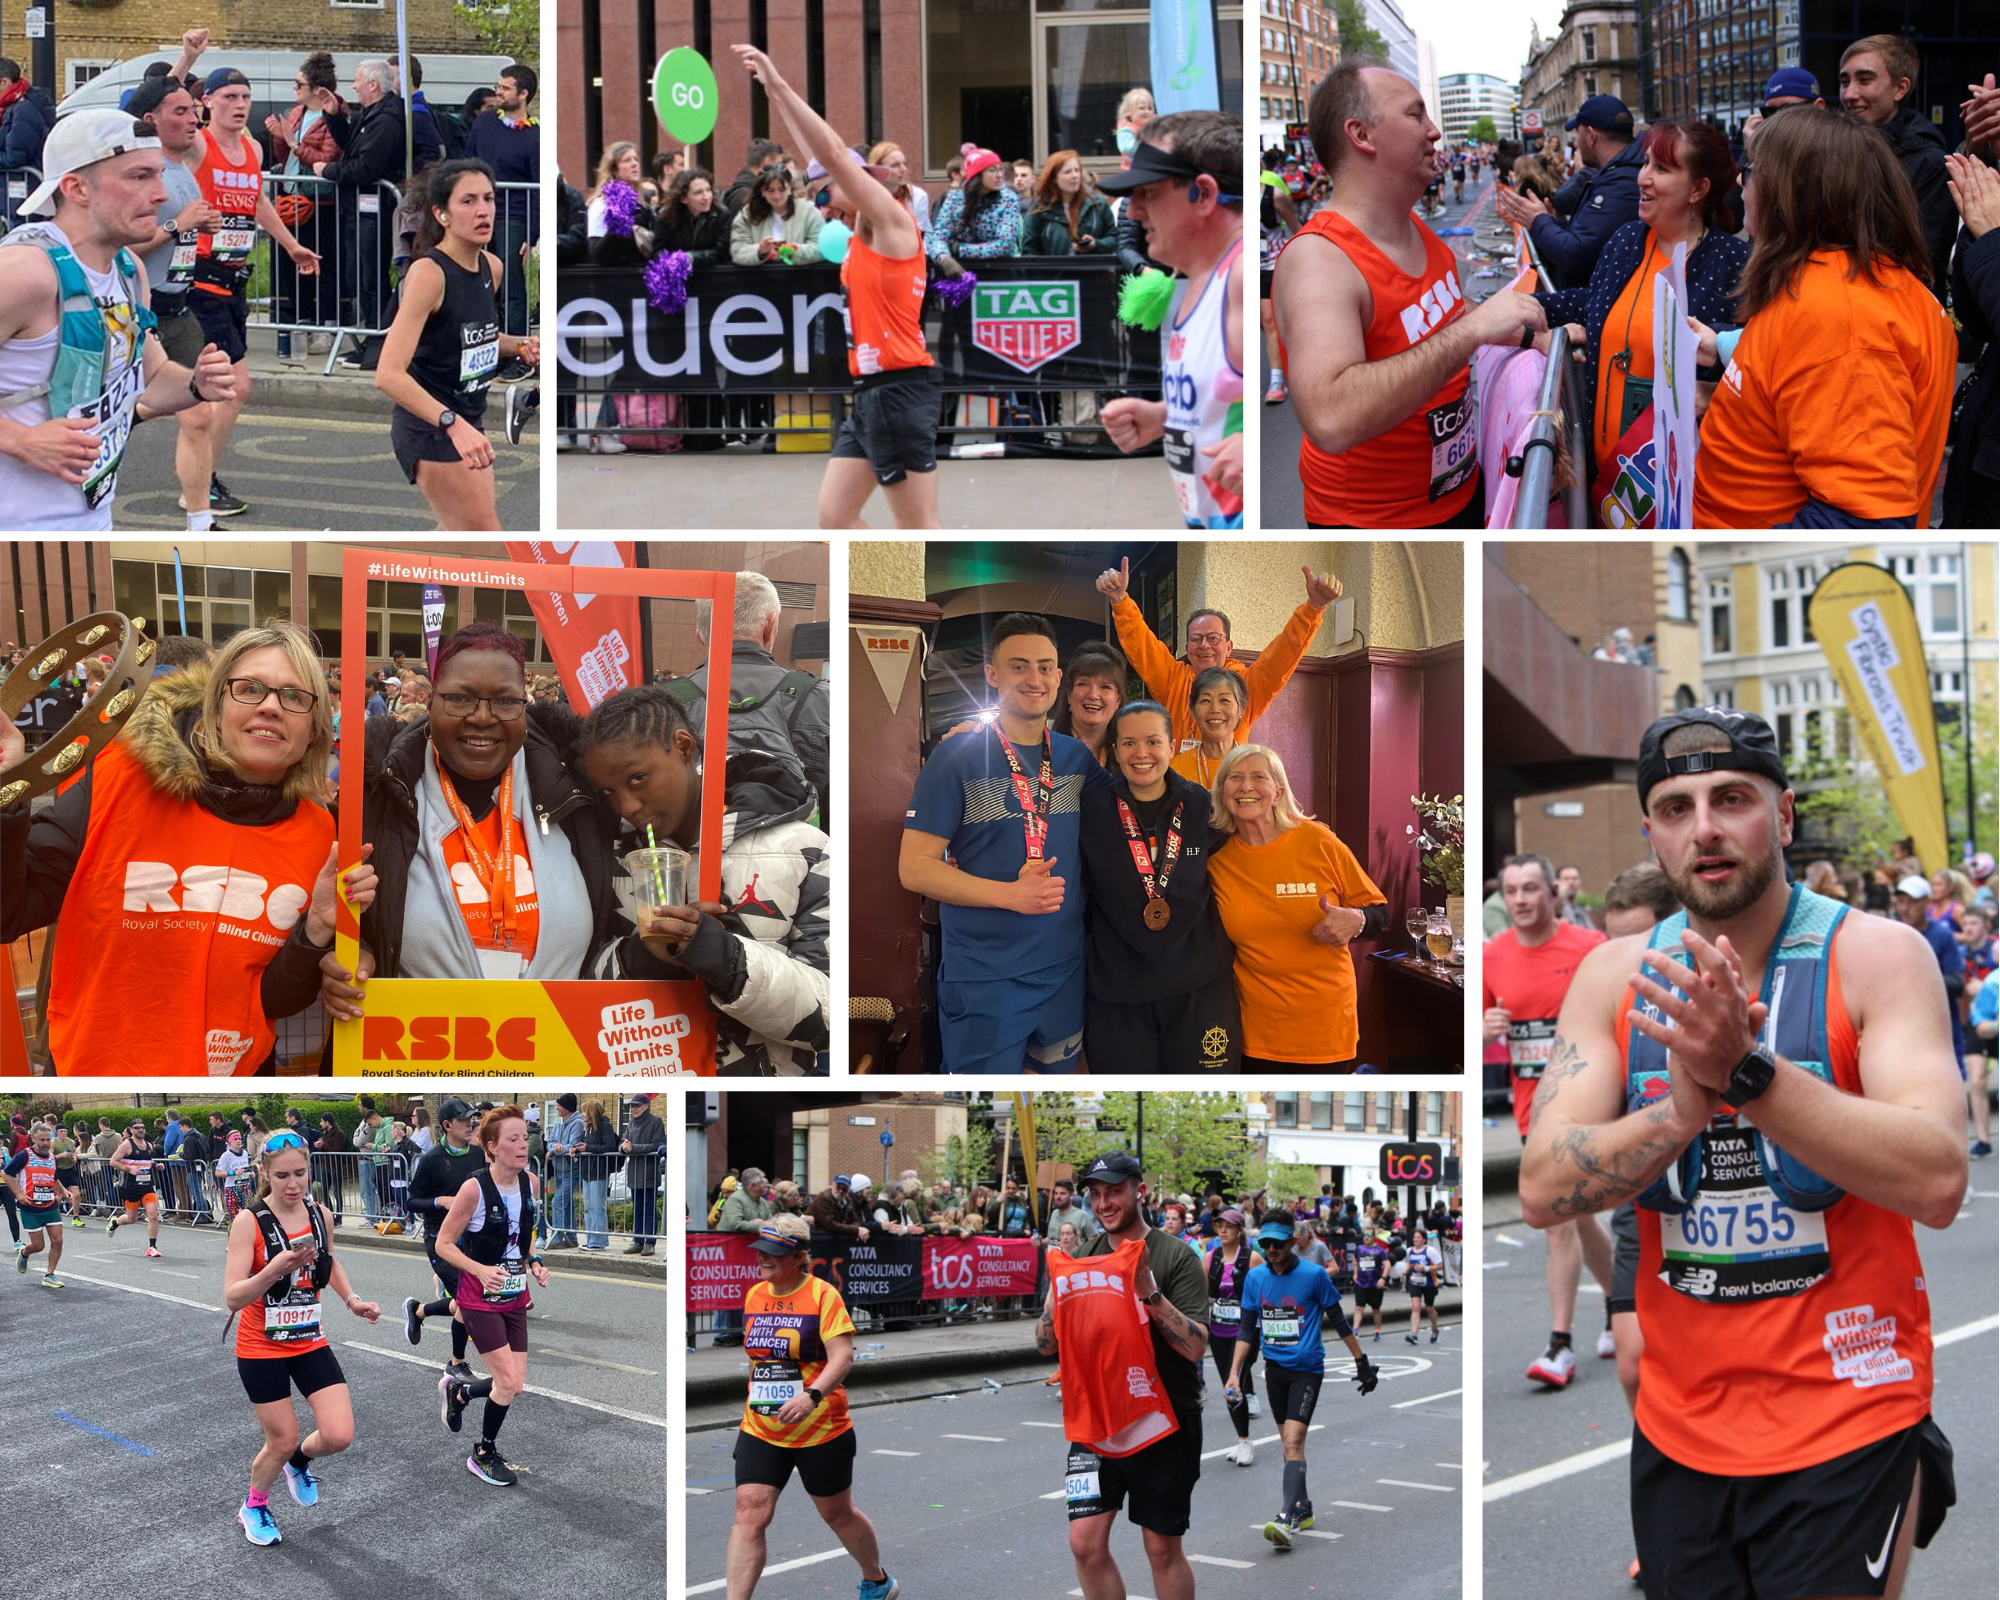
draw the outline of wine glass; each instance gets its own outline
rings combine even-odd
[[[1407,912],[1405,926],[1416,952],[1415,959],[1421,964],[1428,922],[1427,913],[1421,905],[1409,908]]]
[[[1426,945],[1433,959],[1433,965],[1441,971],[1445,970],[1453,945],[1453,934],[1446,909],[1438,906],[1429,914],[1426,930]]]

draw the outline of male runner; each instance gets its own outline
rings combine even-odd
[[[1383,1300],[1387,1279],[1393,1262],[1393,1251],[1373,1230],[1362,1232],[1351,1248],[1357,1315],[1364,1310],[1372,1310],[1374,1327],[1372,1342],[1379,1342],[1381,1337]]]
[[[1274,147],[1263,152],[1260,179],[1260,320],[1271,378],[1263,399],[1267,405],[1281,403],[1288,397],[1283,356],[1277,336],[1271,297],[1275,266],[1285,244],[1298,229],[1300,221],[1295,200],[1278,170],[1283,160],[1280,148]]]
[[[151,333],[146,276],[130,251],[157,239],[164,159],[156,139],[136,135],[130,115],[104,108],[64,116],[49,136],[42,155],[43,182],[18,208],[23,220],[0,240],[0,499],[9,529],[18,532],[109,532],[117,474],[138,403],[163,415],[233,396],[236,377],[224,356],[203,348],[191,368],[171,360]]]
[[[1566,993],[1585,954],[1605,941],[1603,934],[1558,920],[1556,873],[1545,856],[1530,854],[1509,857],[1501,868],[1501,890],[1513,925],[1483,946],[1482,980],[1485,1041],[1507,1040],[1515,1119],[1524,1139],[1528,1136],[1531,1101],[1546,1063]],[[1582,1268],[1586,1264],[1608,1295],[1613,1273],[1610,1240],[1594,1216],[1582,1215],[1549,1226],[1547,1272],[1552,1331],[1546,1352],[1527,1368],[1527,1377],[1551,1389],[1565,1389],[1575,1372],[1572,1332]],[[1599,1338],[1599,1355],[1608,1359],[1616,1354],[1608,1328]]]
[[[1638,1312],[1646,1338],[1631,1467],[1634,1534],[1648,1600],[1899,1595],[1912,1546],[1927,1544],[1954,1498],[1949,1447],[1931,1419],[1932,1353],[1928,1299],[1911,1219],[1942,1229],[1956,1217],[1968,1173],[1943,981],[1920,934],[1893,920],[1859,914],[1785,881],[1782,852],[1793,836],[1793,796],[1769,725],[1749,713],[1706,707],[1673,713],[1650,726],[1640,745],[1637,787],[1653,851],[1687,912],[1591,951],[1569,987],[1519,1174],[1524,1216],[1534,1227],[1639,1200]]]
[[[1176,1425],[1174,1430],[1127,1454],[1109,1455],[1069,1446],[1069,1542],[1084,1600],[1123,1600],[1127,1589],[1109,1546],[1113,1519],[1129,1498],[1128,1518],[1141,1529],[1157,1600],[1194,1600],[1194,1573],[1182,1548],[1201,1460],[1200,1364],[1207,1348],[1208,1280],[1199,1254],[1144,1220],[1146,1189],[1137,1159],[1121,1150],[1096,1157],[1077,1178],[1103,1231],[1080,1250],[1078,1260],[1117,1255],[1126,1244],[1141,1240],[1130,1292],[1145,1306],[1155,1371]],[[1063,1397],[1066,1419],[1077,1409],[1119,1397],[1086,1395],[1086,1370],[1080,1360],[1065,1364]],[[1056,1309],[1059,1284],[1052,1283],[1037,1329],[1037,1350],[1045,1358],[1059,1355]]]
[[[474,1379],[467,1357],[468,1330],[454,1300],[459,1271],[437,1256],[437,1236],[454,1199],[466,1180],[485,1168],[486,1153],[472,1141],[476,1115],[463,1099],[451,1096],[438,1107],[438,1142],[419,1158],[408,1188],[408,1204],[423,1223],[425,1250],[433,1269],[440,1297],[425,1303],[412,1296],[403,1302],[404,1330],[408,1343],[420,1345],[425,1319],[449,1314],[452,1352],[444,1371],[469,1383]]]
[[[16,1246],[16,1269],[20,1274],[28,1273],[30,1260],[43,1249],[45,1232],[50,1256],[41,1282],[44,1288],[59,1289],[65,1287],[55,1274],[63,1250],[63,1189],[58,1178],[50,1127],[39,1122],[31,1132],[28,1146],[12,1154],[0,1169],[0,1178],[17,1198],[25,1239]]]
[[[1324,1377],[1326,1359],[1321,1330],[1328,1321],[1355,1361],[1355,1380],[1362,1396],[1374,1391],[1380,1375],[1363,1351],[1341,1308],[1339,1294],[1324,1268],[1296,1256],[1296,1228],[1288,1213],[1267,1213],[1257,1239],[1266,1261],[1250,1271],[1243,1292],[1241,1329],[1224,1397],[1232,1402],[1240,1397],[1242,1373],[1261,1345],[1265,1359],[1265,1392],[1278,1425],[1284,1458],[1284,1499],[1276,1516],[1263,1527],[1264,1537],[1281,1551],[1292,1548],[1298,1532],[1311,1528],[1315,1519],[1306,1481],[1305,1440]]]
[[[1128,454],[1161,438],[1185,523],[1192,528],[1239,529],[1243,526],[1242,349],[1242,128],[1239,119],[1217,111],[1188,111],[1153,119],[1140,130],[1141,142],[1129,168],[1099,179],[1101,190],[1128,196],[1127,215],[1144,225],[1147,255],[1181,275],[1163,330],[1163,400],[1150,401],[1128,396],[1105,404],[1100,414],[1112,443]]]
[[[1048,730],[1061,678],[1053,630],[1044,618],[1015,613],[1000,618],[990,635],[985,675],[999,702],[990,729],[940,743],[918,776],[902,839],[898,870],[903,887],[942,903],[943,952],[938,972],[938,1011],[946,1073],[1069,1073],[1080,1063],[1084,1014],[1084,891],[1080,874],[1080,800],[1085,785],[1113,781],[1081,741]]]
[[[110,1166],[119,1176],[119,1192],[122,1208],[113,1212],[105,1229],[107,1237],[114,1235],[122,1223],[131,1221],[143,1210],[147,1228],[146,1258],[160,1258],[158,1247],[160,1203],[154,1187],[153,1168],[161,1155],[148,1139],[144,1120],[134,1119],[111,1159]]]
[[[262,154],[259,142],[245,131],[252,103],[251,81],[238,69],[224,67],[211,72],[203,84],[209,124],[197,137],[193,174],[214,215],[214,225],[200,230],[189,302],[209,340],[229,358],[236,382],[229,396],[218,396],[206,429],[183,429],[176,444],[176,470],[183,487],[181,507],[193,520],[204,508],[215,515],[236,516],[248,508],[214,475],[252,388],[247,361],[247,286],[257,231],[261,226],[288,255],[301,276],[316,275],[321,258],[293,237],[262,185]]]

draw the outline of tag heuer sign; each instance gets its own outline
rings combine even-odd
[[[972,316],[973,340],[975,345],[1027,374],[1081,344],[1079,287],[1072,281],[1009,281],[975,286]]]

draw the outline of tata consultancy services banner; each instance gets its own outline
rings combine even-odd
[[[812,1273],[831,1282],[849,1305],[1033,1294],[1038,1286],[1040,1249],[1033,1239],[912,1237],[873,1232],[867,1244],[836,1236],[814,1236],[809,1245]],[[758,1277],[750,1234],[689,1233],[687,1240],[687,1309],[690,1313],[740,1309],[746,1292]]]
[[[1035,1240],[974,1237],[969,1239],[937,1237],[923,1240],[923,1299],[1015,1295],[1032,1295],[1037,1290],[1039,1271],[1039,1249]]]
[[[1221,109],[1221,88],[1216,55],[1215,20],[1212,0],[1151,0],[1150,44],[1152,92],[1158,113]]]

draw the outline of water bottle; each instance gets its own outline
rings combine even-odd
[[[992,1393],[997,1394],[1002,1392],[1002,1385],[997,1381],[990,1378],[982,1379],[982,1390]]]
[[[280,360],[289,360],[292,355],[292,333],[288,330],[280,330],[277,335],[277,355]]]

